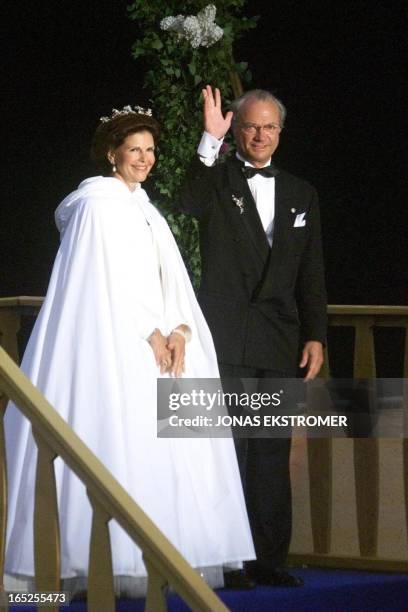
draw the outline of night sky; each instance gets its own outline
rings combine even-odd
[[[288,107],[288,121],[275,160],[279,165],[313,183],[320,194],[329,299],[329,303],[406,304],[408,293],[407,213],[408,199],[405,154],[407,120],[406,72],[408,32],[406,2],[398,1],[343,0],[268,1],[248,1],[247,14],[261,16],[258,27],[239,41],[234,52],[237,60],[248,61],[253,74],[252,86],[271,89]],[[150,94],[141,90],[143,74],[141,65],[132,59],[130,48],[138,33],[137,26],[126,17],[126,3],[121,0],[41,1],[36,3],[2,2],[0,12],[3,33],[2,72],[3,172],[0,220],[0,296],[44,293],[59,240],[52,214],[60,200],[84,178],[96,173],[88,159],[89,141],[101,115],[109,113],[112,108],[131,103],[145,104]]]

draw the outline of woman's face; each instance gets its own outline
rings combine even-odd
[[[152,134],[148,131],[140,131],[128,136],[122,144],[108,154],[109,161],[116,166],[115,177],[121,180],[132,190],[135,188],[136,184],[145,181],[149,173],[155,162],[154,147],[154,140]]]

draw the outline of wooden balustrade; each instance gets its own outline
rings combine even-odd
[[[292,476],[294,521],[291,554],[291,562],[333,566],[408,571],[408,439],[402,438],[308,439],[294,437],[292,457]],[[366,306],[332,305],[328,307],[329,326],[354,329],[353,374],[355,378],[374,378],[376,374],[376,361],[374,335],[375,328],[402,328],[406,331],[403,361],[404,393],[406,402],[408,395],[408,307],[392,306]],[[41,304],[41,298],[18,297],[0,299],[0,344],[18,361],[17,335],[23,316],[36,314]],[[157,584],[154,610],[160,610],[163,603],[162,576],[150,558],[145,558],[152,570],[151,584]],[[330,377],[330,349],[329,345],[322,376]],[[0,454],[0,492],[5,488],[5,473]],[[2,434],[0,425],[0,451],[2,444]],[[0,521],[5,520],[3,511]],[[312,402],[317,398],[308,398]]]
[[[0,432],[0,591],[4,590],[3,583],[7,506],[6,466],[3,421],[6,398],[10,398],[26,417],[31,421],[38,450],[34,512],[34,538],[35,582],[37,591],[60,591],[60,545],[57,498],[54,465],[55,458],[59,456],[86,486],[93,512],[88,583],[88,595],[87,608],[89,612],[113,612],[115,608],[110,537],[108,526],[110,520],[114,519],[142,551],[148,572],[148,586],[145,611],[150,612],[166,611],[165,587],[171,586],[184,600],[190,608],[198,612],[227,612],[226,607],[128,494],[31,383],[5,351],[0,346],[0,393],[1,399]],[[39,610],[57,610],[58,608],[39,606]],[[10,336],[3,332],[3,336],[10,342]],[[13,329],[19,328],[14,319]]]
[[[302,439],[294,439],[292,458],[292,479],[294,498],[294,526],[291,550],[291,562],[331,566],[408,571],[408,442],[407,438]],[[403,359],[403,378],[408,379],[408,307],[386,306],[363,306],[333,305],[328,307],[329,326],[353,328],[354,332],[353,378],[374,378],[376,374],[376,359],[374,339],[374,328],[401,328],[405,330],[405,343]],[[326,354],[326,362],[322,373],[327,379],[330,375],[330,345]],[[407,413],[407,386],[404,382],[405,432]],[[308,402],[312,403],[316,398],[309,397]]]

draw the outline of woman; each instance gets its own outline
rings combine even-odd
[[[22,363],[22,368],[40,390],[193,566],[199,568],[213,587],[222,584],[221,565],[255,557],[253,550],[232,439],[156,439],[156,381],[159,376],[218,377],[215,352],[209,330],[199,308],[181,258],[169,228],[141,186],[155,162],[154,148],[160,129],[148,110],[125,108],[103,119],[94,136],[92,155],[106,175],[87,179],[57,207],[56,222],[62,237],[45,301],[37,320]],[[36,449],[27,420],[11,404],[6,415],[10,493],[6,561],[9,588],[18,588],[33,576],[32,522]],[[84,488],[63,464],[57,461],[56,470],[60,516],[63,587],[75,591],[86,588],[91,511]],[[143,592],[146,573],[141,554],[118,525],[110,524],[116,589],[120,592],[134,595]]]

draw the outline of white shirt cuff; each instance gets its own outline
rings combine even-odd
[[[197,152],[201,161],[206,165],[210,166],[213,165],[218,157],[220,149],[223,143],[223,139],[218,139],[212,135],[205,131],[204,130]]]

